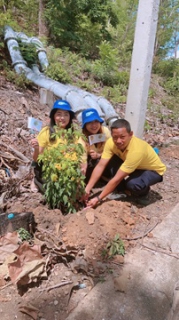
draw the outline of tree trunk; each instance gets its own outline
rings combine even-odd
[[[44,7],[43,0],[39,0],[39,14],[38,18],[39,26],[39,37],[48,37],[48,30],[45,23],[44,12]]]

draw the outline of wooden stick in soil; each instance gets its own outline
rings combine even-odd
[[[179,259],[179,257],[178,253],[172,253],[171,251],[171,253],[167,251],[159,249],[152,248],[147,246],[143,244],[142,245],[145,249],[160,253],[170,256],[174,258]]]
[[[47,291],[45,290],[49,291],[53,289],[67,285],[72,283],[72,281],[65,281],[63,282],[62,282],[53,286],[42,289],[39,290],[42,291]]]
[[[142,235],[137,236],[133,238],[120,238],[123,240],[129,240],[127,241],[137,240],[143,238],[149,234],[147,233],[149,233],[158,225],[159,221],[157,221],[156,224],[147,231]]]
[[[28,158],[23,155],[23,154],[12,147],[7,145],[7,144],[2,143],[4,142],[0,142],[1,145],[7,148],[13,152],[22,160],[26,163],[29,163],[30,161]]]
[[[9,286],[13,284],[14,283],[10,282],[9,283],[5,285],[2,287],[0,287],[0,290],[2,290]]]

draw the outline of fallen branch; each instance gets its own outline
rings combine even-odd
[[[7,154],[0,151],[0,156],[7,159],[14,160],[20,160],[20,159],[11,154]]]
[[[6,163],[2,157],[1,158],[1,167],[3,163],[4,165],[4,166],[10,170],[11,176],[12,174],[12,170],[10,166]]]
[[[72,281],[66,281],[62,282],[53,286],[42,289],[40,289],[41,293],[43,291],[47,291],[45,290],[49,291],[53,289],[67,285],[73,283]]]
[[[9,115],[9,113],[7,113],[4,109],[0,108],[0,111],[4,112],[6,115]]]
[[[147,249],[152,251],[157,252],[168,255],[168,256],[175,257],[173,258],[179,259],[179,254],[175,253],[170,253],[169,251],[157,249],[152,248],[147,246],[143,244],[142,245],[143,247]]]
[[[143,238],[149,234],[147,233],[149,233],[158,225],[159,221],[157,221],[157,223],[142,235],[137,236],[133,238],[120,238],[123,240],[129,240],[127,241],[137,240]]]
[[[0,287],[0,290],[2,290],[9,286],[13,284],[12,282],[11,282],[7,284],[2,287]]]
[[[31,161],[26,157],[19,151],[18,151],[12,147],[7,145],[7,144],[2,143],[4,142],[0,142],[0,146],[1,145],[7,148],[13,152],[22,160],[26,163],[28,163]]]

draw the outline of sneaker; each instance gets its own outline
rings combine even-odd
[[[149,204],[150,204],[149,195],[147,194],[148,195],[140,196],[135,198],[135,202],[141,205],[146,206]]]
[[[126,194],[122,193],[112,193],[108,195],[107,198],[111,200],[121,200],[126,198],[128,196]]]

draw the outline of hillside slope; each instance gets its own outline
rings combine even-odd
[[[18,320],[31,319],[28,315],[23,315],[20,311],[20,305],[36,307],[39,317],[48,320],[52,319],[65,320],[68,316],[96,282],[105,277],[111,269],[111,277],[119,273],[121,263],[125,263],[125,258],[111,260],[104,259],[104,252],[107,242],[112,239],[118,233],[124,241],[126,251],[130,250],[130,246],[135,246],[140,241],[141,235],[147,235],[146,231],[150,230],[166,216],[179,200],[178,185],[179,176],[178,163],[179,158],[178,131],[178,121],[172,122],[173,112],[164,107],[161,100],[165,95],[155,80],[151,85],[156,86],[155,95],[151,100],[151,105],[147,112],[147,121],[148,129],[145,133],[145,138],[154,146],[158,146],[161,158],[167,166],[167,170],[163,183],[153,186],[150,195],[150,204],[145,207],[140,206],[133,202],[124,202],[107,199],[95,209],[89,211],[83,210],[75,214],[63,216],[60,210],[49,210],[41,194],[31,192],[30,185],[32,177],[32,172],[30,168],[31,154],[30,140],[32,136],[27,129],[27,119],[29,115],[47,122],[50,108],[39,103],[39,90],[33,86],[33,90],[19,89],[1,76],[0,81],[0,93],[1,97],[0,106],[0,159],[0,173],[3,174],[5,168],[9,170],[11,176],[0,176],[0,212],[33,212],[37,225],[36,237],[45,243],[46,250],[42,253],[48,268],[48,278],[43,280],[37,277],[37,283],[26,285],[21,292],[15,284],[4,288],[3,293],[0,297],[2,319],[11,320],[18,316]],[[52,287],[65,279],[71,282],[65,286],[45,293],[45,287]],[[8,279],[0,271],[0,286],[9,285]],[[86,284],[86,288],[82,290],[72,290],[79,281]],[[116,105],[116,109],[120,117],[124,116],[125,106]],[[58,259],[59,252],[63,252],[64,257],[63,261]],[[72,255],[74,259],[68,260]]]

